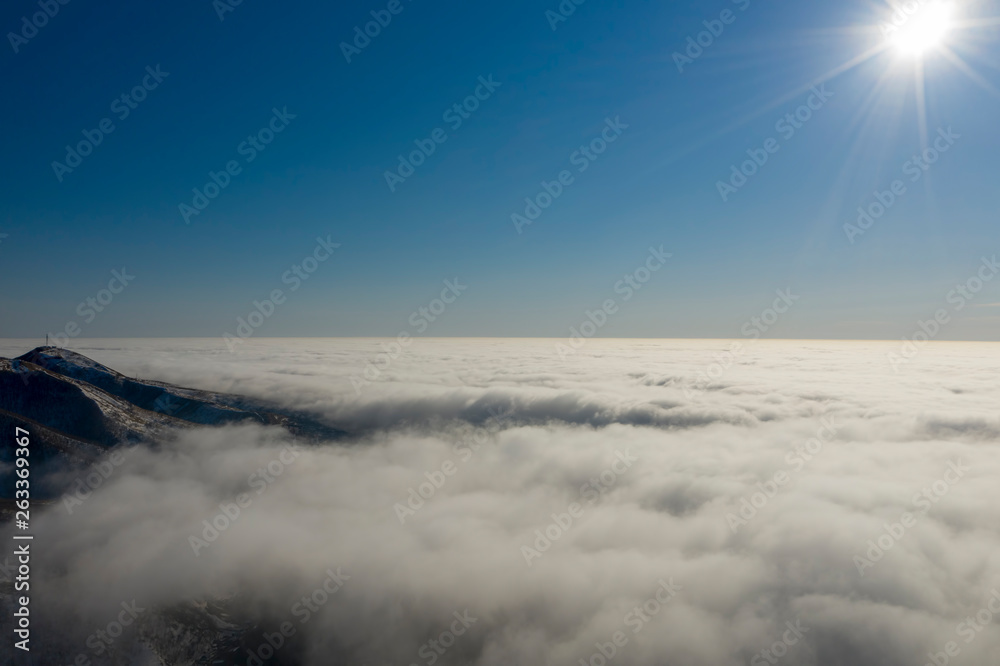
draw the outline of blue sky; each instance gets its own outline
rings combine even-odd
[[[77,322],[81,336],[222,336],[278,288],[286,298],[254,332],[261,336],[389,336],[413,331],[411,316],[440,296],[445,279],[468,286],[423,335],[564,337],[609,298],[619,306],[598,334],[613,337],[741,337],[744,324],[770,307],[779,288],[801,297],[765,335],[792,338],[900,338],[943,307],[952,314],[939,339],[998,339],[1000,280],[990,281],[958,312],[947,297],[997,252],[996,164],[1000,146],[996,28],[969,25],[948,35],[950,54],[930,53],[923,61],[927,135],[932,143],[940,127],[959,137],[913,182],[905,165],[922,148],[915,62],[888,50],[834,76],[828,74],[880,43],[886,5],[857,1],[584,2],[553,30],[546,11],[558,11],[559,2],[460,3],[401,0],[389,23],[347,62],[342,45],[391,3],[243,2],[222,16],[209,0],[158,5],[72,0],[15,51],[9,33],[23,31],[22,18],[40,11],[37,3],[17,0],[0,11],[4,131],[0,225],[0,337],[42,336]],[[865,233],[849,242],[844,227],[898,178],[907,189]],[[538,218],[519,233],[511,218],[565,169],[574,179]],[[392,191],[384,175],[439,127],[448,138]],[[662,245],[673,256],[628,302],[614,286]],[[772,137],[779,149],[724,202],[717,185]],[[185,220],[179,209],[232,160],[240,170],[201,213]],[[316,250],[318,237],[341,244],[294,293],[282,275]],[[673,57],[727,9],[731,21],[681,73]],[[52,168],[107,117],[115,127],[71,173]],[[136,278],[91,320],[78,309],[124,267]],[[823,81],[829,97],[790,135],[777,122],[811,100],[810,86]],[[457,127],[443,113],[475,93],[481,77],[499,83]],[[286,112],[283,129],[259,152],[242,143],[270,124],[275,109]],[[575,152],[599,136],[617,118],[620,133],[593,162]],[[999,2],[962,5],[962,21],[1000,15]],[[151,89],[124,118],[120,98],[145,80]]]

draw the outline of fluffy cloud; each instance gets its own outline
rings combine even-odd
[[[281,430],[251,427],[191,430],[154,445],[134,447],[104,485],[70,515],[58,505],[36,518],[40,594],[47,611],[84,619],[81,641],[126,599],[161,608],[190,599],[237,598],[243,611],[267,623],[293,622],[299,633],[286,658],[307,663],[399,664],[595,664],[614,649],[613,663],[886,665],[928,663],[933,652],[963,664],[991,664],[1000,647],[1000,621],[981,612],[1000,588],[1000,492],[997,348],[989,345],[932,344],[900,374],[885,360],[891,344],[762,342],[726,362],[723,342],[591,341],[573,357],[561,361],[552,341],[415,341],[358,391],[353,381],[378,357],[380,344],[371,341],[261,340],[232,355],[217,341],[91,341],[75,349],[126,373],[202,388],[243,393],[307,411],[354,434],[347,442],[298,448]],[[348,580],[303,624],[294,606],[339,567]],[[192,540],[243,492],[250,501],[216,538],[195,549]]]

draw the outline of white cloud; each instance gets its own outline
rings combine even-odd
[[[247,427],[191,431],[160,447],[135,449],[103,487],[71,516],[55,510],[35,519],[46,603],[86,617],[88,629],[124,599],[139,598],[151,604],[239,592],[245,606],[281,618],[337,565],[352,578],[302,631],[302,659],[319,665],[340,654],[348,664],[429,663],[417,651],[466,609],[479,620],[436,663],[577,665],[623,627],[629,639],[613,663],[741,665],[782,639],[789,620],[809,629],[781,661],[790,664],[922,664],[954,640],[966,665],[991,664],[1000,647],[1000,617],[968,642],[956,629],[1000,588],[1000,461],[996,345],[933,344],[900,375],[884,359],[895,343],[760,342],[714,385],[696,385],[691,400],[683,392],[727,345],[724,341],[592,341],[572,359],[560,361],[549,340],[419,340],[359,397],[347,379],[378,352],[378,341],[254,340],[232,355],[217,341],[82,341],[75,349],[123,372],[200,388],[238,392],[307,410],[356,435],[344,443],[306,449],[221,535],[196,558],[188,540],[289,443],[282,431]],[[959,458],[970,468],[862,577],[853,560]],[[638,634],[624,624],[626,616],[653,595],[661,578],[684,588]],[[577,501],[583,513],[528,567],[520,550]],[[726,517],[782,470],[790,478],[734,533]],[[403,525],[394,507],[450,460],[455,468]],[[787,455],[816,436],[823,418],[833,418],[837,432],[801,465],[790,466]],[[616,452],[630,451],[639,461],[605,485]],[[582,488],[594,478],[605,493],[592,504]],[[485,444],[475,452],[463,447],[478,435]],[[495,426],[489,416],[510,413]]]

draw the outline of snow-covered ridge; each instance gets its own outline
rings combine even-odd
[[[338,439],[343,433],[306,418],[267,406],[243,397],[175,386],[162,382],[128,377],[83,355],[69,350],[49,346],[37,348],[15,359],[0,358],[0,421],[32,425],[35,430],[34,442],[40,449],[41,458],[92,460],[96,453],[113,446],[132,444],[155,436],[166,429],[222,425],[247,422],[280,426],[308,439]],[[6,460],[11,453],[9,443],[1,443],[0,460]]]

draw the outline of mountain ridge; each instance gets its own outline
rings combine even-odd
[[[300,414],[242,396],[176,386],[168,383],[128,377],[77,352],[44,345],[15,358],[0,358],[0,427],[31,425],[36,463],[73,467],[91,462],[108,450],[155,438],[168,430],[250,423],[283,427],[295,436],[310,441],[341,439],[346,433]],[[0,463],[13,460],[13,438],[0,439]],[[3,488],[13,488],[13,483],[4,483]],[[0,473],[0,483],[8,475]],[[44,467],[34,473],[48,471]]]

